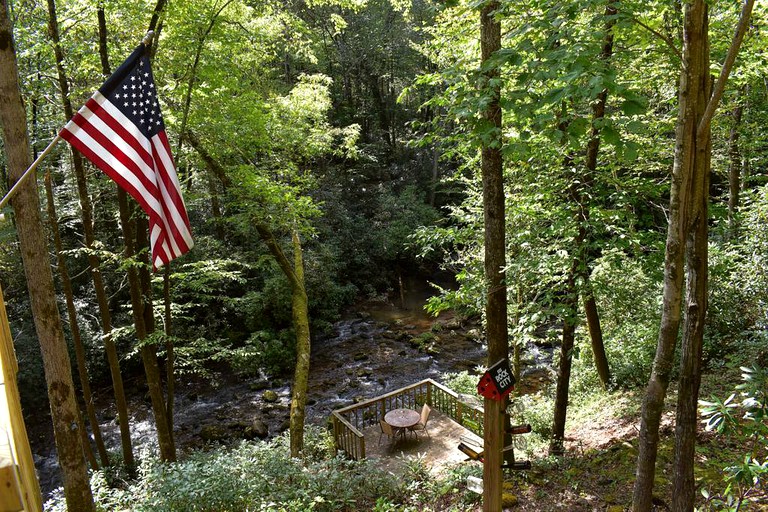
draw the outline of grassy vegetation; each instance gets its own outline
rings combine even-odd
[[[329,432],[308,426],[304,458],[290,459],[286,435],[265,442],[244,442],[238,446],[191,453],[177,464],[161,464],[153,454],[142,455],[138,479],[129,481],[113,470],[93,473],[92,484],[100,511],[206,512],[251,511],[279,512],[322,511],[414,512],[421,511],[478,512],[481,497],[467,488],[467,476],[482,477],[482,466],[475,462],[462,463],[434,477],[422,459],[407,460],[403,474],[392,475],[372,461],[349,461],[335,454]],[[545,385],[535,393],[513,397],[511,411],[514,423],[531,423],[533,432],[517,438],[516,458],[532,460],[533,469],[507,474],[504,486],[505,508],[529,511],[623,511],[630,506],[637,451],[637,430],[642,391],[635,389],[600,390],[586,356],[575,366],[564,457],[547,456],[553,409],[552,384]],[[765,342],[757,336],[718,361],[711,361],[703,380],[701,397],[718,406],[704,417],[698,443],[695,473],[700,491],[698,511],[768,510],[766,448],[768,379],[760,364],[765,360]],[[674,454],[674,414],[675,392],[672,388],[662,423],[655,489],[656,502],[661,507],[670,502],[672,466]],[[477,376],[463,372],[445,375],[443,382],[459,392],[473,394]],[[48,502],[46,510],[65,511],[62,498]],[[751,365],[758,369],[748,373],[743,369]]]

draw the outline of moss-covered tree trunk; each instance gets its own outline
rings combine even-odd
[[[305,411],[307,399],[311,346],[309,322],[308,299],[304,284],[304,272],[301,242],[298,233],[294,230],[292,234],[292,242],[294,254],[294,270],[296,282],[292,289],[292,314],[296,339],[296,364],[292,392],[290,415],[290,438],[291,456],[298,457],[303,449]]]
[[[62,471],[66,503],[69,510],[87,512],[95,510],[80,434],[77,425],[78,409],[75,398],[71,368],[56,300],[47,244],[42,222],[36,180],[33,176],[20,187],[11,202],[14,210],[18,237],[36,331],[40,344],[59,464]],[[0,0],[0,122],[10,181],[15,183],[31,163],[31,158],[26,116],[18,80],[18,72],[7,0]]]
[[[262,240],[266,245],[290,283],[292,291],[292,315],[296,337],[297,358],[292,391],[290,418],[290,449],[292,457],[299,457],[303,449],[305,410],[307,396],[311,346],[309,325],[308,302],[304,281],[304,275],[302,249],[298,233],[293,229],[292,234],[292,244],[294,252],[294,259],[293,266],[286,256],[270,228],[262,224],[258,224],[256,228]]]

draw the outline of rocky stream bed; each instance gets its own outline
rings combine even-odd
[[[479,325],[474,322],[460,322],[451,315],[443,315],[437,319],[426,316],[420,304],[400,308],[384,303],[369,304],[335,324],[332,335],[313,340],[307,409],[307,423],[323,425],[327,422],[331,411],[361,400],[377,396],[426,378],[440,379],[443,373],[471,370],[484,364],[486,354]],[[243,439],[266,439],[288,429],[290,394],[290,377],[271,379],[265,376],[243,379],[222,372],[214,381],[198,379],[178,383],[174,416],[176,441],[180,456],[189,451],[216,444],[228,444]],[[61,485],[51,428],[32,428],[30,436],[44,498]],[[156,442],[149,398],[140,392],[130,397],[131,431],[135,452]],[[114,452],[119,452],[120,437],[117,422],[107,406],[100,420],[102,431],[109,448]]]

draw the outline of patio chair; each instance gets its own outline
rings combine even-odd
[[[392,426],[381,419],[379,422],[381,431],[378,443],[380,446],[382,436],[386,434],[389,438],[396,439],[397,434]]]
[[[409,430],[415,432],[417,435],[420,430],[426,433],[428,437],[430,437],[429,433],[427,429],[427,424],[431,412],[431,408],[426,404],[424,404],[421,411],[421,415],[419,423],[409,428]]]

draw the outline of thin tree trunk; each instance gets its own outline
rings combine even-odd
[[[500,360],[508,358],[506,285],[504,269],[506,263],[505,214],[501,126],[503,121],[500,100],[499,69],[493,68],[484,73],[482,86],[490,98],[486,107],[480,114],[495,128],[492,140],[481,147],[481,160],[484,218],[484,270],[486,285],[486,333],[488,348],[488,366],[493,365]],[[504,440],[503,424],[504,402],[485,398],[484,403],[484,444],[485,460],[483,466],[483,512],[497,512],[501,511],[503,446]],[[501,7],[497,0],[491,0],[482,6],[480,13],[481,62],[485,64],[501,47],[501,25],[494,17],[494,13]]]
[[[220,206],[219,196],[214,177],[209,173],[206,180],[207,181],[211,205],[211,212],[212,216],[211,220],[214,224],[214,230],[219,241],[223,243],[225,239],[224,225],[222,217],[221,204]]]
[[[157,345],[153,343],[145,343],[139,342],[143,344],[140,352],[145,371],[146,378],[154,415],[161,457],[165,461],[176,461],[175,443],[167,416],[167,406],[164,398],[157,352]],[[148,230],[146,217],[142,216],[137,219],[136,226],[136,248],[140,255],[139,280],[141,288],[141,296],[143,300],[143,310],[142,314],[146,331],[140,340],[145,340],[148,335],[155,332],[155,321],[153,308],[150,266],[148,258],[149,241],[147,237]]]
[[[604,389],[609,385],[610,377],[610,369],[603,340],[598,311],[590,281],[589,258],[586,247],[580,247],[583,264],[578,270],[584,283],[582,295],[595,366]],[[609,90],[605,89],[598,94],[592,108],[592,125],[591,136],[587,146],[585,163],[586,171],[582,181],[585,187],[591,187],[594,181],[600,144],[600,130],[597,125],[604,119]],[[619,0],[610,0],[604,10],[605,26],[602,49],[599,58],[600,62],[607,67],[613,55],[614,37],[614,30],[617,12],[616,5]],[[589,218],[589,205],[585,204],[584,194],[578,193],[581,222],[587,225]],[[591,240],[587,230],[583,243],[589,245]]]
[[[176,461],[176,455],[172,429],[167,417],[167,409],[162,389],[159,366],[157,359],[156,346],[146,343],[147,336],[154,330],[154,326],[151,302],[151,288],[142,289],[143,280],[134,265],[128,267],[129,290],[137,341],[141,345],[140,352],[151,400],[161,458],[165,461]],[[124,255],[127,260],[133,259],[136,253],[134,241],[134,233],[139,236],[138,229],[146,231],[145,222],[140,225],[134,219],[132,206],[125,190],[118,186],[117,192],[121,222],[125,248]],[[106,20],[101,6],[98,19],[102,72],[108,77],[111,73],[107,51],[107,33]],[[159,5],[164,5],[164,0],[160,0]],[[156,8],[155,16],[160,15]],[[149,284],[149,275],[145,279]]]
[[[428,195],[428,201],[429,205],[433,207],[435,206],[436,194],[440,179],[439,154],[440,156],[439,150],[437,144],[435,144],[432,149],[432,179],[429,190]]]
[[[521,376],[521,361],[523,348],[518,339],[514,339],[513,356],[513,372],[516,382],[520,382]],[[516,303],[515,312],[513,320],[513,326],[518,327],[520,320],[520,308],[523,302],[523,294],[522,287],[518,286],[516,296]]]
[[[171,309],[170,277],[171,267],[169,262],[165,267],[164,274],[164,309],[166,360],[166,417],[170,439],[168,450],[172,452],[174,461],[176,456],[176,449],[174,433],[175,378],[175,358]],[[147,31],[156,31],[155,42],[152,46],[151,51],[152,59],[157,49],[160,33],[162,28],[161,18],[168,0],[157,0],[155,8]],[[179,140],[183,139],[180,134]]]
[[[189,79],[184,99],[180,129],[179,134],[179,150],[184,139],[187,126],[190,107],[191,105],[191,96],[196,78],[197,68],[199,64],[202,52],[206,39],[215,25],[218,17],[225,8],[235,0],[227,0],[212,16],[206,29],[198,39],[191,69],[189,73]],[[188,188],[192,181],[188,180]],[[216,4],[213,8],[216,9]]]
[[[297,231],[292,233],[292,241],[294,252],[294,262],[293,267],[282,250],[270,228],[265,225],[257,224],[256,228],[262,240],[266,245],[288,279],[292,290],[292,311],[297,347],[297,361],[292,392],[290,424],[290,448],[292,457],[298,457],[303,449],[303,436],[310,358],[310,341],[307,297],[304,285],[303,265],[300,242]]]
[[[673,507],[676,511],[691,510],[693,505],[692,455],[695,444],[696,404],[698,397],[698,374],[701,362],[700,337],[706,312],[706,237],[709,160],[711,156],[710,125],[748,24],[754,0],[744,2],[739,22],[713,93],[709,95],[709,52],[706,1],[695,0],[685,5],[683,59],[679,91],[679,116],[676,131],[676,144],[670,198],[670,209],[666,251],[662,317],[656,356],[641,413],[640,442],[636,478],[633,495],[633,512],[646,512],[651,510],[654,477],[659,435],[658,429],[680,322],[685,245],[688,241],[688,277],[693,280],[688,290],[685,336],[681,365],[681,385],[676,431],[676,470]]]
[[[175,389],[175,353],[174,349],[170,283],[171,271],[170,262],[165,266],[163,279],[164,307],[164,323],[166,358],[166,417],[171,437],[172,449],[175,454],[174,423]]]
[[[593,355],[595,366],[602,385],[603,389],[607,389],[611,379],[610,368],[605,350],[600,319],[590,277],[587,273],[583,278],[584,279],[582,297],[588,329],[590,336]]]
[[[72,149],[72,156],[81,208],[85,244],[88,251],[88,259],[100,313],[103,335],[103,340],[111,374],[119,422],[124,463],[131,469],[134,463],[127,405],[117,351],[112,335],[111,316],[108,299],[100,269],[100,260],[93,249],[95,238],[92,215],[92,204],[88,193],[86,177],[82,158],[79,152]],[[56,9],[54,0],[48,0],[49,20],[49,34],[52,40],[57,64],[58,77],[66,121],[72,119],[74,112],[69,97],[69,88],[65,70],[63,53],[61,49]]]
[[[222,215],[218,196],[218,192],[214,177],[216,177],[224,190],[230,185],[230,181],[225,171],[203,146],[196,134],[187,128],[184,138],[203,160],[208,170],[208,178],[209,192],[211,196],[211,203],[213,218],[217,235],[220,241],[224,242],[225,236],[224,225],[222,221]]]
[[[304,284],[304,271],[301,242],[298,233],[295,229],[292,234],[292,242],[294,254],[294,268],[297,286],[292,286],[292,312],[294,327],[296,334],[296,355],[297,359],[292,390],[290,418],[290,441],[292,457],[298,457],[303,449],[305,410],[307,399],[310,364],[311,342],[309,324],[308,299]]]
[[[85,350],[82,342],[74,299],[72,286],[65,259],[59,229],[50,172],[45,173],[45,187],[50,230],[53,236],[55,250],[57,258],[57,266],[67,307],[68,316],[83,398],[99,456],[104,466],[109,466],[109,456],[102,437],[99,423],[96,416],[88,374]],[[85,452],[92,466],[97,469],[98,465],[91,449],[86,429],[82,428],[84,438]]]
[[[729,185],[728,212],[728,238],[731,240],[738,240],[738,225],[737,214],[740,202],[742,159],[739,143],[739,138],[743,112],[743,104],[746,87],[742,87],[738,94],[737,105],[735,106],[731,115],[732,123],[728,141],[729,149],[729,165],[728,169]]]
[[[562,341],[558,368],[553,421],[553,432],[549,447],[549,454],[558,456],[564,454],[564,442],[570,379],[578,310],[578,292],[576,288],[575,277],[580,260],[575,259],[566,284],[565,295],[563,302],[565,313],[563,319]]]
[[[35,180],[29,179],[20,188],[11,202],[15,215],[18,237],[36,331],[40,344],[58,458],[63,475],[65,499],[69,510],[87,512],[95,511],[80,434],[76,430],[76,420],[79,414],[75,398],[70,364],[55,295],[53,277],[50,266],[47,244],[40,213],[40,205]],[[30,147],[25,112],[18,79],[18,72],[7,0],[0,0],[0,122],[10,181],[16,182],[31,163]]]

